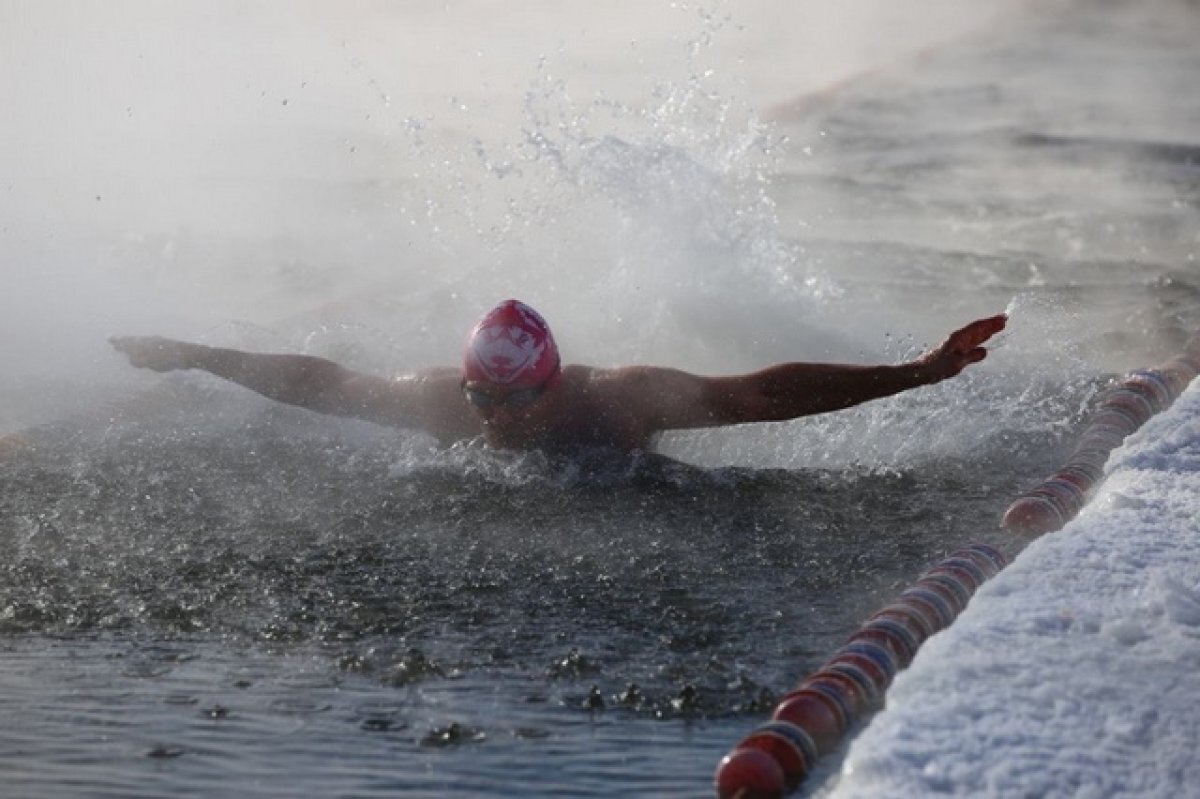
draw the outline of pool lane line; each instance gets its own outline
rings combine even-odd
[[[1027,536],[1037,536],[1060,529],[1078,514],[1086,502],[1088,493],[1102,480],[1104,466],[1111,452],[1155,415],[1167,409],[1200,372],[1200,335],[1185,345],[1184,352],[1153,368],[1133,371],[1105,394],[1085,426],[1073,453],[1060,469],[1020,496],[1007,508],[1000,522],[1001,528]]]
[[[1005,555],[991,545],[976,543],[963,547],[929,569],[894,601],[870,616],[818,670],[804,679],[778,702],[771,719],[745,736],[718,764],[713,781],[718,799],[776,799],[794,791],[812,771],[818,759],[836,749],[854,722],[882,707],[883,698],[895,675],[910,664],[923,642],[950,625],[965,608],[976,590],[1008,564]],[[1109,453],[1154,415],[1168,408],[1200,373],[1200,338],[1189,340],[1184,352],[1153,368],[1133,371],[1105,395],[1085,427],[1073,455],[1063,467],[1012,503],[1002,518],[1002,528],[1036,536],[1062,527],[1082,509],[1087,493],[1100,481]]]
[[[715,794],[722,799],[775,799],[795,790],[811,772],[819,758],[835,750],[855,722],[882,707],[883,697],[897,673],[911,663],[921,645],[930,637],[949,626],[965,608],[977,588],[1007,565],[1007,559],[997,548],[977,542],[958,550],[926,571],[913,585],[866,620],[818,670],[805,678],[779,701],[770,720],[751,731],[719,762],[714,777]]]

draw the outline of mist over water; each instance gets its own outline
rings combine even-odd
[[[881,345],[878,330],[831,330],[817,300],[829,270],[814,270],[776,230],[769,176],[785,153],[778,133],[753,120],[769,105],[986,22],[939,2],[940,30],[906,19],[911,35],[879,44],[878,3],[849,4],[837,18],[810,17],[785,47],[770,47],[772,9],[754,4],[738,10],[673,4],[595,14],[579,4],[498,13],[486,3],[409,4],[403,13],[373,4],[265,4],[258,7],[132,5],[119,22],[85,8],[70,8],[73,27],[54,26],[56,6],[6,6],[10,30],[26,33],[6,49],[5,90],[15,104],[5,162],[6,267],[17,290],[5,293],[4,338],[39,345],[12,348],[7,378],[85,376],[90,384],[132,380],[102,342],[107,334],[149,332],[238,343],[228,325],[246,323],[279,334],[282,349],[323,324],[352,326],[399,347],[378,359],[394,371],[455,362],[464,330],[500,296],[523,296],[554,321],[571,357],[604,365],[639,359],[723,371],[832,350],[843,356]],[[725,318],[719,332],[710,324],[716,299]]]
[[[930,561],[970,539],[1018,547],[993,528],[1007,501],[1065,454],[1090,402],[1114,374],[1167,358],[1200,323],[1197,151],[1200,112],[1191,104],[1194,3],[923,4],[920,10],[861,0],[830,11],[806,4],[500,7],[490,3],[175,5],[131,2],[119,18],[86,6],[1,4],[1,87],[14,111],[0,159],[1,340],[0,449],[0,535],[11,556],[0,571],[1,697],[24,696],[35,722],[9,739],[10,749],[41,751],[46,768],[21,774],[31,794],[55,783],[115,708],[155,732],[122,735],[111,767],[90,774],[116,791],[201,795],[228,772],[241,794],[285,795],[298,784],[367,796],[417,790],[493,796],[497,785],[545,784],[544,795],[703,794],[712,764],[777,695]],[[721,374],[786,360],[900,361],[974,317],[1007,309],[1013,321],[986,362],[953,381],[823,418],[663,437],[660,456],[559,462],[465,447],[437,451],[426,436],[286,409],[202,374],[142,374],[109,349],[107,335],[155,333],[256,350],[309,352],[384,375],[457,362],[464,334],[483,310],[511,295],[545,313],[568,360],[605,366],[641,361]],[[333,755],[354,763],[353,776],[318,771]],[[38,675],[82,686],[67,698]],[[584,710],[594,685],[607,710]],[[543,782],[550,753],[562,783]]]

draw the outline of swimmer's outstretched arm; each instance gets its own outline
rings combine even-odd
[[[641,375],[630,375],[643,383],[638,393],[649,428],[661,430],[784,420],[842,409],[953,377],[969,365],[984,360],[988,351],[981,345],[1006,326],[1007,316],[999,315],[975,321],[951,334],[943,343],[913,361],[897,365],[860,366],[848,364],[782,363],[745,376],[702,377],[673,370],[646,368]]]
[[[115,337],[109,340],[113,347],[127,356],[133,366],[161,372],[192,369],[202,370],[245,387],[273,400],[322,413],[360,418],[388,425],[422,427],[440,437],[478,434],[470,425],[471,418],[461,410],[463,404],[456,370],[430,370],[411,377],[392,380],[351,370],[326,359],[308,355],[253,353],[155,337]]]

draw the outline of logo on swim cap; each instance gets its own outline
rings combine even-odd
[[[559,354],[548,325],[536,311],[518,300],[507,300],[494,308],[475,326],[468,339],[464,354],[464,379],[470,382],[483,382],[520,388],[538,386],[553,376],[559,365]]]

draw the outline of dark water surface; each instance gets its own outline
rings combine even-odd
[[[995,519],[1021,478],[968,462],[902,470],[703,469],[658,456],[592,455],[563,463],[468,448],[437,453],[407,435],[362,424],[325,420],[184,378],[170,396],[169,409],[99,424],[88,420],[34,431],[0,463],[0,545],[9,555],[0,566],[1,695],[12,723],[4,731],[9,795],[126,795],[365,796],[404,792],[464,795],[704,795],[716,759],[861,620],[986,519]],[[970,539],[1003,542],[989,527]]]

